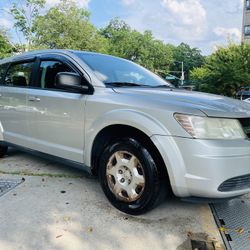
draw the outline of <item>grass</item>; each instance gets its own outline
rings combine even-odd
[[[0,174],[16,175],[27,176],[32,176],[45,177],[62,178],[81,178],[86,177],[86,174],[78,175],[59,174],[47,173],[33,173],[22,171],[6,171],[0,170]]]

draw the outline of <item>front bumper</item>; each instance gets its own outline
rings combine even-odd
[[[152,139],[160,151],[167,167],[173,191],[177,196],[184,197],[188,197],[192,196],[208,198],[227,198],[241,195],[246,193],[250,193],[250,182],[247,184],[245,176],[250,175],[250,140],[202,140],[178,137],[160,136],[153,136]],[[243,175],[245,183],[241,186],[237,185],[233,186],[225,191],[219,188],[224,182],[237,177],[238,183],[242,182],[241,176]]]

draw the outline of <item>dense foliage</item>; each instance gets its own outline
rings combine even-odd
[[[167,73],[170,65],[173,59],[173,55],[172,46],[168,44],[164,44],[162,41],[154,39],[151,31],[146,31],[143,33],[134,30],[124,22],[118,19],[113,19],[105,28],[101,30],[101,34],[108,40],[109,44],[108,53],[114,55],[128,59],[136,62],[156,72],[161,73]]]
[[[34,40],[34,45],[39,48],[41,47],[53,49],[57,48],[60,49],[68,49],[85,50],[101,52],[106,52],[107,48],[107,42],[105,38],[99,34],[98,30],[91,24],[89,20],[90,14],[87,10],[77,7],[75,3],[64,0],[60,4],[55,7],[51,8],[46,14],[42,16],[38,16],[34,22],[33,31],[35,35]]]
[[[13,50],[12,46],[9,41],[5,33],[5,32],[0,30],[0,59],[5,57],[10,56]]]
[[[230,44],[228,47],[219,49],[214,53],[206,59],[204,66],[196,68],[191,71],[191,78],[196,81],[197,89],[201,91],[208,92],[230,96],[235,96],[237,91],[241,87],[250,85],[250,44],[244,44],[238,45]]]
[[[180,62],[183,62],[185,67],[185,78],[188,79],[189,79],[189,72],[193,69],[197,67],[199,67],[204,64],[205,59],[202,55],[200,50],[196,48],[191,48],[188,44],[182,43],[181,44],[173,49],[174,58],[174,62],[170,70],[175,72],[176,71],[181,71],[181,66]]]

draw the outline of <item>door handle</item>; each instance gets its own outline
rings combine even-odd
[[[39,98],[35,96],[29,96],[28,99],[28,101],[35,102],[40,102],[40,98]]]

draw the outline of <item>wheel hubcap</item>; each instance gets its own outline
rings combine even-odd
[[[113,194],[120,200],[128,202],[136,201],[142,195],[145,185],[145,177],[143,169],[141,164],[137,157],[130,153],[126,151],[117,151],[111,156],[107,165],[106,173],[109,187]]]

